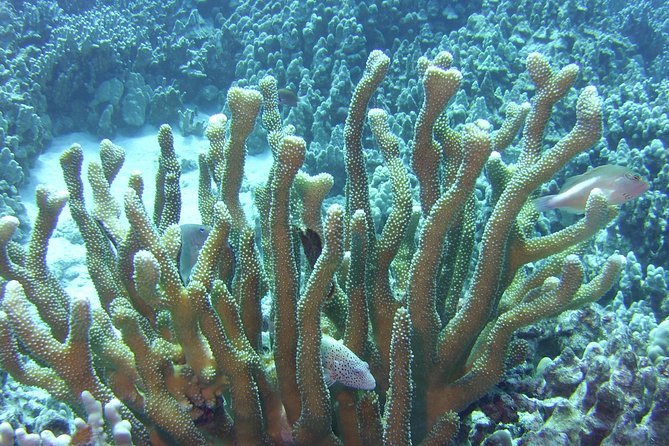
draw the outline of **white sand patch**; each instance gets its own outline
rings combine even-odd
[[[32,222],[38,212],[34,200],[37,184],[46,184],[57,190],[66,190],[59,161],[60,154],[74,143],[81,144],[84,154],[83,171],[86,207],[91,210],[93,202],[92,193],[86,179],[87,165],[92,160],[99,161],[98,151],[100,140],[91,134],[83,133],[73,133],[57,137],[39,158],[30,173],[30,178],[21,189],[21,194]],[[59,223],[49,246],[47,261],[68,292],[77,296],[93,297],[92,302],[98,301],[85,266],[85,251],[82,240],[66,206],[59,219]],[[145,185],[143,199],[149,215],[153,215],[153,204],[155,192],[155,177],[160,149],[157,140],[158,128],[148,126],[139,134],[131,137],[123,136],[112,139],[113,143],[123,148],[126,152],[125,163],[112,184],[112,194],[121,205],[130,174],[135,171],[141,171]],[[245,177],[240,198],[252,227],[256,213],[252,197],[254,188],[266,182],[272,160],[269,149],[260,154],[246,157]],[[182,173],[180,182],[182,199],[181,223],[200,223],[197,195],[199,173],[197,168]],[[175,132],[174,137],[175,152],[180,160],[188,160],[190,165],[197,166],[198,155],[208,149],[208,139],[192,136],[184,137]]]

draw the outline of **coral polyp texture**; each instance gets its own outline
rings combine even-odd
[[[540,53],[528,54],[527,69],[536,90],[531,104],[507,104],[506,119],[498,130],[483,119],[451,127],[447,105],[469,74],[452,67],[453,56],[442,51],[433,59],[421,58],[411,75],[422,83],[424,93],[415,124],[409,168],[399,152],[400,138],[392,134],[389,113],[368,107],[392,62],[384,52],[373,50],[351,98],[344,131],[346,182],[344,203],[321,209],[333,178],[327,175],[309,176],[301,172],[308,145],[278,113],[277,82],[271,77],[262,78],[259,90],[235,87],[228,92],[229,119],[217,114],[208,125],[209,150],[200,156],[199,206],[202,222],[211,227],[187,282],[179,274],[181,192],[179,188],[180,168],[169,125],[159,130],[160,154],[153,213],[144,207],[144,178],[131,175],[124,197],[114,197],[109,189],[123,162],[123,150],[106,140],[100,145],[100,161],[89,161],[87,187],[82,179],[83,151],[74,144],[59,157],[68,193],[58,193],[42,186],[37,192],[38,213],[29,243],[24,247],[10,240],[19,222],[9,215],[0,219],[0,273],[6,280],[0,308],[0,363],[17,381],[44,388],[85,414],[79,395],[86,391],[103,404],[117,399],[116,412],[129,423],[135,445],[277,444],[321,445],[356,444],[447,444],[459,432],[459,414],[503,379],[507,371],[525,360],[528,342],[514,335],[518,329],[597,300],[617,282],[626,258],[613,254],[594,270],[586,271],[579,256],[585,243],[618,214],[598,188],[591,191],[583,217],[558,232],[537,236],[534,228],[539,216],[532,203],[536,190],[602,137],[602,105],[595,86],[584,87],[578,95],[574,128],[553,144],[543,140],[554,106],[570,92],[579,72],[575,64],[555,71]],[[46,256],[50,238],[66,202],[86,245],[88,269],[99,298],[70,297],[48,268]],[[247,144],[260,112],[274,160],[266,183],[255,191],[259,229],[239,203]],[[390,175],[392,205],[382,224],[375,222],[364,151],[379,150]],[[483,173],[493,188],[484,213],[477,202],[474,186]],[[371,372],[360,389],[325,379],[333,372],[348,374],[346,382],[358,382]],[[503,161],[505,148],[516,145],[514,163]],[[376,143],[368,147],[362,135],[369,124]],[[84,187],[93,188],[94,206],[84,203]],[[269,314],[262,312],[261,301],[267,295],[272,303]]]

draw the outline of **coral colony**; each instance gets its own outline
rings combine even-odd
[[[123,162],[123,150],[104,140],[98,162],[90,162],[87,176],[96,200],[89,211],[83,200],[82,149],[74,144],[60,158],[68,194],[37,189],[39,212],[27,249],[9,241],[19,221],[12,216],[1,219],[2,274],[7,280],[0,321],[3,366],[21,382],[42,387],[78,407],[81,392],[90,392],[98,401],[120,400],[119,412],[131,424],[134,444],[207,444],[218,438],[240,444],[339,444],[358,437],[369,444],[447,443],[458,431],[459,413],[501,380],[507,370],[525,359],[526,342],[513,336],[516,329],[598,299],[615,283],[626,259],[614,254],[586,283],[577,247],[609,223],[617,213],[599,188],[590,193],[583,218],[557,233],[533,238],[532,229],[538,217],[530,195],[575,156],[591,147],[601,136],[600,100],[594,86],[584,88],[577,99],[575,127],[555,144],[542,150],[542,137],[554,104],[570,90],[579,70],[574,64],[555,71],[544,57],[534,52],[527,57],[527,70],[537,90],[532,104],[509,104],[505,123],[496,131],[480,120],[455,131],[441,115],[463,78],[447,52],[419,60],[418,71],[425,93],[415,126],[411,170],[418,180],[419,197],[412,196],[408,170],[399,157],[397,137],[390,132],[386,112],[367,107],[390,65],[390,58],[373,50],[351,100],[345,129],[346,205],[331,205],[321,220],[322,202],[333,182],[330,175],[309,176],[300,172],[307,144],[279,116],[276,80],[268,76],[260,81],[260,91],[233,87],[228,94],[231,122],[220,114],[210,121],[207,133],[211,148],[200,156],[199,207],[203,224],[211,226],[186,285],[179,274],[178,255],[181,246],[179,168],[169,125],[159,129],[160,154],[154,212],[151,216],[142,203],[143,177],[132,176],[121,205],[108,189]],[[46,267],[45,253],[58,216],[67,202],[86,244],[89,270],[102,306],[92,309],[88,300],[68,296]],[[246,142],[260,113],[274,159],[268,183],[255,192],[261,230],[258,242],[240,204],[239,193],[246,154]],[[383,228],[377,230],[372,220],[362,142],[363,127],[369,124],[389,170],[394,204]],[[371,370],[376,385],[327,385],[323,374],[347,373],[359,363]],[[484,167],[493,189],[491,213],[484,221],[473,202],[474,184]],[[312,268],[302,261],[297,231],[313,231],[323,246]],[[272,297],[270,347],[263,349],[261,300],[266,292]],[[499,154],[511,145],[524,122],[520,157],[514,165],[506,165]],[[472,278],[467,280],[476,224],[485,225]],[[322,334],[324,329],[344,343],[350,355],[329,353],[340,344]],[[529,275],[523,266],[546,258]],[[20,352],[28,353],[37,362],[23,363]],[[123,209],[130,226],[120,223]],[[410,225],[416,212],[422,223]]]
[[[210,0],[12,0],[0,2],[0,407],[0,446],[220,446],[231,445],[462,446],[658,446],[668,444],[669,421],[669,153],[668,2],[486,0],[466,2],[423,0],[294,0],[217,2]]]

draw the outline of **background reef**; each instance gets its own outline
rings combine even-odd
[[[597,382],[597,388],[628,389],[623,397],[612,390],[615,407],[636,407],[643,414],[643,387],[621,386],[620,369],[633,377],[648,376],[651,362],[666,355],[666,329],[649,332],[668,316],[669,247],[666,239],[669,210],[669,81],[665,73],[669,62],[669,6],[664,1],[478,1],[457,3],[434,1],[231,1],[222,6],[216,1],[4,1],[0,3],[0,190],[3,213],[20,217],[24,235],[29,227],[18,191],[33,164],[55,135],[85,130],[103,138],[138,132],[143,126],[170,123],[183,134],[203,135],[207,115],[224,110],[226,93],[231,86],[253,87],[267,74],[277,77],[278,86],[293,89],[300,99],[295,107],[283,108],[284,119],[309,142],[305,168],[312,174],[326,169],[335,179],[334,193],[341,193],[344,185],[343,132],[349,102],[370,50],[381,49],[394,60],[371,105],[390,112],[392,132],[410,142],[423,92],[417,76],[411,76],[420,56],[434,57],[441,50],[449,50],[464,79],[448,111],[453,127],[486,118],[498,129],[504,119],[504,104],[528,100],[534,87],[525,73],[525,59],[534,50],[546,55],[556,68],[573,62],[582,67],[574,90],[564,100],[573,105],[577,89],[596,84],[603,102],[603,137],[592,150],[576,158],[543,192],[555,192],[567,177],[604,163],[627,165],[650,180],[651,191],[622,207],[619,218],[598,237],[589,259],[595,265],[598,253],[619,252],[627,256],[627,267],[619,285],[601,301],[609,307],[584,310],[526,331],[525,336],[534,340],[538,355],[557,358],[541,367],[534,384],[525,382],[483,401],[485,417],[478,422],[481,433],[494,430],[495,422],[512,422],[517,411],[530,412],[528,399],[503,400],[521,388],[538,399],[572,398],[582,381]],[[384,221],[389,203],[388,173],[379,155],[370,153],[367,162],[377,225]],[[575,123],[572,107],[558,107],[547,130],[546,144],[554,143]],[[555,218],[555,214],[541,219],[538,228],[543,234],[561,228],[570,217]],[[249,141],[249,151],[269,150],[264,133],[256,132]],[[588,342],[613,336],[618,340],[599,349]],[[480,202],[490,192],[483,181],[476,188]],[[525,421],[524,428],[541,432],[538,420]],[[371,146],[371,131],[362,135]]]

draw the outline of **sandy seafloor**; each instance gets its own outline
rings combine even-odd
[[[54,138],[51,144],[37,160],[20,192],[31,222],[35,219],[37,208],[35,204],[35,190],[38,184],[46,184],[58,191],[66,191],[59,159],[62,152],[75,143],[80,144],[84,152],[84,161],[82,176],[84,180],[86,207],[90,212],[93,204],[92,192],[86,178],[87,166],[91,160],[99,160],[98,150],[101,139],[87,133],[71,133]],[[85,265],[85,248],[67,205],[60,216],[57,228],[50,242],[47,257],[47,263],[72,297],[87,297],[94,305],[98,303],[97,296]],[[130,174],[135,171],[141,171],[144,181],[143,200],[148,212],[152,216],[155,187],[155,178],[160,150],[157,140],[158,128],[147,126],[135,135],[111,138],[112,142],[125,150],[125,163],[112,184],[112,194],[121,206]],[[174,145],[177,156],[181,162],[182,170],[180,181],[182,198],[181,223],[200,223],[200,216],[197,205],[198,172],[197,165],[198,155],[207,151],[209,144],[207,138],[191,136],[185,137],[174,131]],[[247,217],[250,221],[256,216],[252,193],[255,187],[265,183],[272,161],[271,153],[267,150],[260,154],[246,157],[245,176],[240,199],[245,208]],[[194,168],[184,169],[184,164]],[[127,224],[124,214],[122,220]]]

